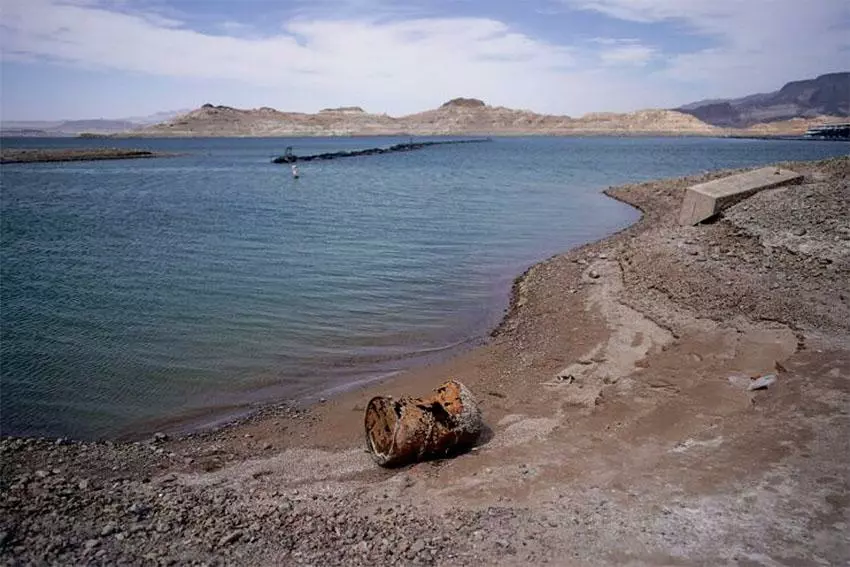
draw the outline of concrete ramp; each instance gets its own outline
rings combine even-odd
[[[714,216],[722,210],[742,200],[759,191],[800,182],[804,176],[787,169],[779,169],[775,167],[767,167],[735,175],[696,185],[687,189],[681,210],[679,222],[683,225],[695,225]]]

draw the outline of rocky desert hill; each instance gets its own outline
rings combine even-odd
[[[128,133],[134,136],[234,136],[238,137],[287,136],[382,135],[614,135],[719,135],[722,131],[687,114],[669,110],[647,110],[629,113],[596,113],[577,118],[492,106],[473,98],[456,98],[435,109],[400,117],[365,112],[362,108],[354,106],[320,110],[317,114],[282,112],[268,107],[246,110],[209,104],[166,122]]]
[[[742,98],[700,101],[683,106],[677,109],[712,125],[722,127],[749,127],[756,124],[790,120],[801,118],[816,118],[822,116],[844,117],[845,122],[850,114],[850,72],[824,74],[814,79],[790,82],[777,91],[751,95]]]

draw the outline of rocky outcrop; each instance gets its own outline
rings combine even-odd
[[[382,114],[366,113],[361,107],[345,107],[325,109],[316,114],[282,112],[268,107],[246,110],[208,104],[170,121],[147,128],[132,135],[153,136],[317,136],[354,135],[720,135],[722,131],[684,113],[667,110],[646,110],[630,113],[594,113],[576,119],[565,115],[550,115],[496,106],[489,106],[482,100],[470,98],[458,98],[447,102],[438,108],[397,118]]]
[[[798,118],[811,118],[823,115],[841,117],[847,117],[850,112],[850,72],[824,74],[814,79],[790,82],[777,91],[770,93],[757,94],[735,99],[701,101],[683,106],[677,109],[712,125],[724,127],[747,127],[757,124],[788,120]]]
[[[364,108],[357,106],[344,106],[346,107],[327,108],[320,110],[320,114],[323,113],[331,113],[354,114],[361,114],[365,113]]]
[[[459,97],[451,100],[441,105],[440,109],[461,108],[482,108],[487,105],[481,99]]]

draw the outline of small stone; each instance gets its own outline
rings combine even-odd
[[[599,254],[598,257],[599,259],[606,260],[608,258],[607,254],[603,253],[601,254]]]
[[[688,249],[688,254],[691,255],[695,256],[698,255],[698,251],[693,249],[689,250]]]
[[[802,236],[806,234],[807,233],[806,229],[801,227],[798,227],[792,230],[792,234],[795,236]]]
[[[164,433],[160,432],[156,432],[153,436],[154,443],[155,442],[163,442],[167,440],[168,440],[168,436]]]
[[[268,442],[263,445],[263,450],[269,450],[273,448],[273,444]]]
[[[775,374],[769,374],[759,378],[755,380],[748,386],[748,390],[752,391],[756,390],[765,389],[776,382],[777,378]]]
[[[47,471],[43,470],[37,470],[36,469],[35,474],[38,478],[45,478],[51,474]]]
[[[82,479],[78,484],[78,488],[81,490],[86,490],[90,487],[89,486],[90,483],[88,479]]]
[[[98,546],[100,542],[96,539],[90,539],[85,541],[84,546],[86,550],[90,550]]]
[[[417,555],[425,549],[426,545],[423,540],[419,539],[420,540],[416,540],[410,548],[410,552],[415,555]]]
[[[601,276],[600,275],[598,272],[594,270],[590,270],[588,273],[588,276],[592,279],[597,279]]]
[[[102,528],[101,532],[101,536],[105,537],[110,535],[114,533],[117,529],[117,525],[113,522],[109,522]]]

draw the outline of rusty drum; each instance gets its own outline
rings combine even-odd
[[[475,398],[463,384],[452,379],[435,389],[432,396],[424,398],[413,398],[407,397],[397,400],[387,397],[373,397],[366,408],[365,424],[367,447],[374,460],[381,466],[391,467],[425,460],[450,456],[471,447],[478,437],[482,429],[481,413]]]

